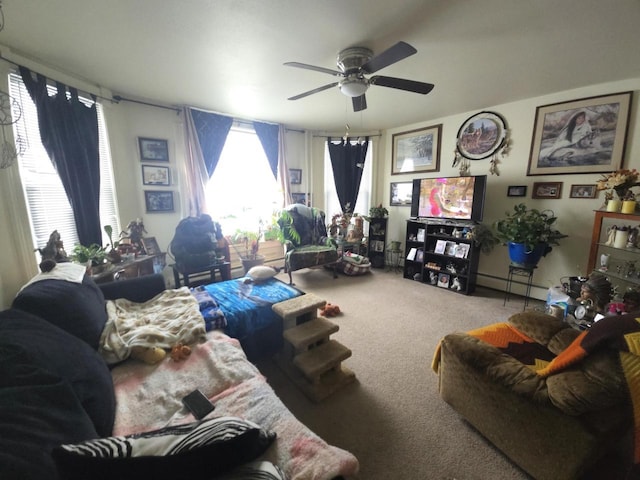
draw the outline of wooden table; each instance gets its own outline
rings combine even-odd
[[[205,283],[216,283],[216,272],[220,272],[221,281],[230,280],[231,278],[231,263],[226,261],[224,262],[217,262],[207,265],[187,267],[179,264],[172,264],[171,266],[173,270],[176,288],[179,288],[182,284],[189,287],[199,285]],[[203,279],[197,280],[190,278],[193,277],[201,277],[208,274],[208,278],[204,280]],[[182,275],[183,281],[180,280],[180,275]]]

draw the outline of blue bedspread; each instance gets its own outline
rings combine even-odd
[[[273,278],[259,284],[245,283],[246,278],[242,278],[207,285],[203,288],[214,298],[226,319],[226,326],[223,333],[238,339],[244,339],[274,321],[277,317],[271,308],[273,304],[299,296],[303,293],[292,286]]]

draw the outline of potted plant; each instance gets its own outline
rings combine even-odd
[[[369,223],[371,218],[384,218],[388,216],[388,210],[380,204],[377,206],[371,207],[369,211],[369,215],[364,217]]]
[[[512,263],[519,266],[531,267],[537,265],[540,258],[547,255],[552,249],[551,245],[559,245],[559,240],[568,236],[555,229],[554,225],[557,218],[552,210],[544,210],[530,209],[522,203],[514,206],[513,212],[506,213],[506,217],[494,223],[495,234],[499,241],[509,246],[509,254]]]
[[[262,221],[257,232],[253,231],[249,231],[237,230],[231,238],[229,242],[240,258],[246,274],[251,267],[258,265],[262,265],[264,262],[264,256],[258,254],[260,243],[260,239],[262,235]]]
[[[93,270],[96,273],[103,268],[107,258],[106,250],[101,246],[97,244],[93,244],[89,246],[78,244],[73,247],[71,258],[74,262],[87,266],[87,271]]]
[[[103,228],[109,239],[109,244],[107,245],[109,248],[107,255],[109,259],[112,263],[119,263],[123,260],[118,248],[120,242],[116,240],[114,243],[113,238],[113,227],[110,225],[105,225]]]

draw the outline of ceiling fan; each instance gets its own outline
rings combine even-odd
[[[358,112],[367,108],[365,93],[371,84],[423,94],[427,94],[434,88],[433,84],[387,76],[375,75],[367,79],[364,74],[371,74],[418,52],[413,46],[401,41],[379,54],[374,56],[370,49],[363,47],[350,47],[339,52],[337,59],[338,70],[315,66],[298,62],[287,62],[283,65],[317,71],[343,78],[340,80],[314,89],[289,98],[287,100],[295,100],[338,86],[343,94],[352,98],[354,112]]]

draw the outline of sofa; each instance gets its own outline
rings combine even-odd
[[[167,293],[163,276],[155,275],[98,285],[85,275],[65,279],[45,277],[23,287],[11,307],[0,313],[0,479],[147,478],[229,479],[233,478],[298,479],[335,479],[356,476],[358,469],[357,459],[350,453],[328,444],[298,421],[281,402],[254,364],[249,362],[238,341],[219,330],[209,331],[190,345],[191,354],[179,361],[168,356],[158,363],[145,363],[131,357],[109,365],[100,351],[108,323],[107,306],[116,299],[126,298],[134,302],[151,303]],[[182,402],[182,397],[199,388],[216,408],[202,420],[196,420]]]
[[[638,478],[633,453],[635,447],[637,461],[638,444],[634,443],[633,432],[638,423],[633,413],[634,401],[639,414],[637,389],[640,378],[640,354],[624,340],[639,336],[640,325],[633,315],[606,317],[584,332],[573,329],[563,321],[541,312],[528,311],[511,316],[507,322],[494,324],[468,332],[456,332],[446,335],[441,341],[435,354],[432,367],[438,373],[440,396],[472,426],[510,459],[534,478],[540,480],[557,480],[587,478],[627,479]]]

